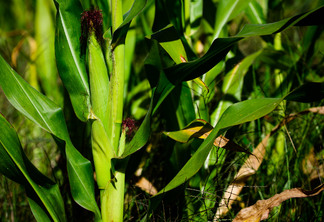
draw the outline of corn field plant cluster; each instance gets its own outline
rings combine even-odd
[[[323,136],[324,116],[324,2],[320,0],[310,1],[264,0],[74,0],[15,0],[9,3],[1,2],[0,59],[0,171],[1,175],[0,214],[2,221],[36,220],[43,221],[256,221],[267,219],[271,221],[322,221],[323,215],[324,141]]]

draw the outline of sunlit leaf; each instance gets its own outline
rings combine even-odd
[[[175,29],[172,25],[168,25],[168,26],[157,32],[153,33],[150,37],[151,38],[157,40],[160,44],[170,56],[176,64],[178,64],[182,62],[181,57],[183,57],[187,61],[187,57],[186,52],[182,43]]]
[[[182,129],[178,131],[164,132],[164,134],[177,141],[182,143],[186,143],[192,138],[206,139],[210,133],[213,129],[213,128],[209,123],[204,120],[200,119],[199,119],[192,121],[189,125]],[[239,152],[245,152],[249,154],[251,154],[251,153],[241,147],[223,136],[219,136],[214,140],[214,145],[228,150]]]
[[[112,41],[111,43],[113,48],[121,41],[125,40],[125,38],[131,22],[136,16],[140,14],[143,9],[144,9],[147,2],[147,0],[135,0],[131,8],[124,16],[124,20],[122,24],[116,29],[112,36]]]
[[[63,114],[62,109],[49,99],[34,89],[26,82],[0,57],[0,85],[10,103],[19,111],[35,123],[56,137],[65,142],[66,147],[67,164],[69,175],[72,194],[75,201],[85,208],[92,211],[100,218],[100,213],[94,197],[94,184],[92,172],[92,167],[90,161],[84,158],[73,146],[68,133]]]
[[[238,37],[246,37],[258,35],[268,35],[277,33],[283,31],[288,28],[295,25],[296,26],[302,26],[317,25],[319,21],[323,19],[324,17],[324,6],[322,6],[318,8],[303,14],[297,15],[277,22],[265,24],[251,24],[245,25],[241,31],[235,36]]]
[[[265,17],[263,13],[263,10],[259,3],[256,1],[251,1],[246,9],[246,14],[249,19],[251,22],[251,24],[261,24],[265,23]]]
[[[265,115],[274,110],[279,103],[283,98],[265,98],[263,99],[254,99],[248,100],[231,105],[223,114],[219,122],[200,146],[194,154],[185,165],[172,180],[168,183],[166,187],[161,190],[158,195],[171,190],[186,182],[190,178],[197,173],[204,163],[210,151],[213,146],[215,139],[220,135],[220,130],[228,128],[232,126],[240,124],[254,120],[259,118]]]
[[[55,0],[57,10],[56,23],[56,30],[55,49],[57,65],[58,70],[63,83],[68,92],[75,112],[78,118],[83,121],[87,120],[89,115],[91,106],[90,101],[90,94],[88,77],[84,61],[81,55],[80,36],[81,38],[81,28],[80,21],[82,10],[80,3],[77,0],[69,1]]]
[[[318,17],[320,12],[324,10],[324,6],[310,12],[274,23],[268,24],[257,29],[253,29],[250,25],[246,25],[238,35],[240,37],[228,38],[221,38],[214,41],[206,54],[202,57],[196,60],[184,63],[181,63],[171,67],[164,69],[164,73],[161,69],[162,65],[161,60],[154,57],[150,59],[149,63],[152,67],[156,67],[155,71],[160,69],[160,74],[158,82],[153,94],[151,106],[144,120],[140,129],[137,133],[142,135],[135,136],[130,144],[126,148],[122,157],[125,157],[140,149],[139,145],[144,146],[149,138],[150,128],[149,122],[150,122],[151,115],[155,113],[160,105],[169,94],[174,89],[175,85],[180,84],[180,82],[190,80],[198,77],[207,72],[226,56],[227,52],[231,49],[232,45],[244,37],[256,35],[269,35],[275,32],[282,31],[294,24],[312,25],[311,18]],[[261,109],[260,112],[253,112],[256,116],[250,116],[250,119],[259,118],[257,114],[262,112],[264,107],[261,105],[254,108]],[[225,121],[227,125],[231,121],[234,125],[238,124],[229,119]],[[211,141],[209,141],[209,150],[212,145]],[[242,115],[239,110],[236,115]],[[160,53],[155,50],[156,55]],[[225,129],[225,126],[220,127]],[[247,119],[246,121],[251,121]]]
[[[222,99],[215,110],[211,115],[211,124],[214,126],[219,119],[221,115],[225,110],[228,107],[236,101],[240,101],[241,99],[241,94],[243,85],[244,77],[248,70],[255,60],[260,54],[263,50],[259,50],[259,51],[250,55],[246,57],[232,69],[228,72],[224,78],[222,89],[223,96],[225,97],[234,99],[234,101],[229,99]]]
[[[214,39],[218,38],[220,35],[222,29],[226,23],[243,11],[245,7],[247,7],[249,3],[252,0],[220,0],[217,9],[215,24],[214,33]]]

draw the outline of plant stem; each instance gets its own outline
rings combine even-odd
[[[124,79],[124,72],[125,54],[124,50],[125,50],[124,42],[120,42],[112,51],[113,67],[111,78],[110,91],[110,103],[111,107],[110,114],[111,114],[108,122],[109,129],[108,134],[109,138],[111,138],[112,144],[115,149],[116,155],[118,152],[118,147],[119,139],[121,131],[121,127],[123,115]],[[123,21],[122,12],[122,1],[116,0],[112,0],[112,32],[114,32]]]
[[[119,149],[123,150],[124,144],[123,140],[124,136],[121,136],[121,127],[123,116],[124,79],[125,51],[124,42],[120,42],[112,51],[112,70],[108,103],[110,108],[108,118],[108,124],[109,128],[107,131],[108,137],[110,140],[116,156],[122,152]],[[102,217],[104,222],[108,221],[123,222],[124,189],[125,183],[125,174],[123,169],[117,169],[114,173],[113,177],[105,189],[101,191],[102,210]],[[122,8],[122,1],[118,0],[111,0],[112,20],[112,34],[116,30],[123,21]]]
[[[184,31],[185,36],[189,44],[191,45],[191,37],[190,39],[191,32],[190,15],[190,0],[184,0],[183,5],[184,3],[184,19],[183,23]]]

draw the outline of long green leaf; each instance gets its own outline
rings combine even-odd
[[[215,21],[214,35],[214,39],[218,38],[220,35],[221,31],[225,24],[237,15],[244,10],[244,8],[248,6],[248,5],[251,0],[220,0],[217,9]]]
[[[251,1],[245,11],[245,13],[248,18],[251,22],[253,24],[261,24],[265,23],[265,17],[263,13],[263,10],[259,3],[256,1]]]
[[[63,83],[69,94],[75,112],[78,118],[83,121],[87,121],[91,109],[89,83],[84,61],[82,60],[80,43],[81,31],[80,18],[82,11],[79,1],[73,0],[69,1],[55,0],[57,12],[56,21],[56,29],[55,50],[58,70]]]
[[[282,20],[277,22],[265,24],[249,24],[244,26],[243,29],[234,37],[247,37],[259,35],[269,35],[284,31],[286,29],[292,26],[303,26],[318,25],[320,20],[321,22],[324,18],[324,6],[322,6],[318,8],[311,11]]]
[[[248,100],[231,105],[223,114],[220,120],[213,130],[207,138],[201,145],[195,153],[185,165],[173,179],[169,182],[167,186],[160,191],[158,195],[171,190],[177,187],[185,182],[198,172],[203,165],[211,149],[212,149],[214,140],[219,136],[219,132],[221,129],[225,129],[232,126],[237,125],[257,119],[273,111],[283,98],[265,98],[263,99],[254,99]]]
[[[4,59],[0,56],[0,84],[7,98],[14,107],[24,115],[41,127],[56,137],[64,141],[66,145],[66,149],[67,163],[73,199],[83,207],[95,213],[97,217],[100,217],[100,212],[96,203],[94,193],[94,183],[92,173],[92,168],[91,163],[78,152],[71,143],[62,110],[53,102],[33,88],[25,81],[6,63]]]
[[[48,178],[39,172],[27,158],[22,149],[18,136],[13,128],[5,119],[1,114],[0,116],[0,153],[2,159],[0,165],[0,172],[9,178],[19,183],[25,187],[28,197],[33,204],[31,207],[32,210],[37,208],[40,215],[36,215],[34,216],[42,221],[48,220],[48,214],[55,221],[66,221],[63,199],[60,193],[58,185],[53,182]]]
[[[147,0],[135,0],[131,8],[124,16],[124,20],[122,24],[116,29],[112,36],[112,48],[114,48],[120,41],[124,41],[131,22],[136,16],[140,14],[140,12],[144,9],[147,2]],[[109,32],[110,30],[106,31]]]
[[[170,56],[176,64],[182,63],[181,58],[181,56],[187,60],[187,57],[186,52],[182,43],[179,36],[178,35],[176,30],[172,25],[168,25],[168,26],[157,32],[153,33],[150,37],[151,38],[157,40],[160,44]]]
[[[241,94],[244,77],[247,72],[249,68],[253,63],[255,59],[259,56],[262,51],[261,49],[260,51],[259,51],[248,56],[243,59],[242,61],[226,74],[222,87],[222,93],[226,96],[230,96],[238,101],[242,100],[241,99]],[[226,109],[228,107],[233,103],[233,101],[221,100],[218,105],[216,109],[211,115],[211,124],[214,125],[216,124],[222,114]]]
[[[296,101],[307,99],[308,102],[318,101],[320,95],[323,99],[324,94],[322,90],[317,90],[320,92],[319,96],[304,96],[309,94],[311,88],[313,87],[318,89],[322,89],[323,84],[324,83],[308,83],[290,93],[286,96],[281,98],[265,98],[248,100],[234,104],[227,108],[225,112],[224,112],[216,126],[194,154],[185,165],[171,181],[151,200],[152,205],[151,208],[155,207],[161,199],[163,193],[171,190],[179,186],[187,181],[199,171],[213,146],[213,142],[219,135],[221,130],[227,129],[232,126],[238,125],[247,122],[260,118],[274,110],[284,99]],[[302,90],[306,93],[301,93]]]
[[[40,83],[46,95],[51,99],[56,100],[59,105],[62,104],[62,96],[60,93],[59,87],[60,87],[57,83],[58,74],[57,71],[55,59],[55,48],[54,44],[55,40],[55,20],[53,16],[55,10],[54,3],[55,2],[42,0],[36,0],[35,29],[35,39],[37,43],[37,57],[36,62],[37,74],[41,81]]]
[[[153,94],[150,108],[142,124],[130,144],[127,145],[124,154],[119,158],[124,158],[140,149],[148,140],[150,132],[150,118],[157,110],[160,105],[173,89],[177,85],[182,81],[190,80],[198,77],[205,73],[215,66],[220,61],[225,57],[233,44],[245,37],[261,35],[269,35],[279,31],[283,31],[293,25],[308,25],[317,24],[319,21],[312,21],[312,19],[317,19],[322,16],[324,17],[324,13],[320,13],[324,11],[324,5],[310,12],[274,23],[264,25],[260,25],[259,29],[252,30],[251,25],[246,25],[240,33],[236,37],[215,39],[207,53],[202,57],[196,60],[189,62],[178,64],[168,68],[161,70],[161,59],[157,58],[157,56],[153,56],[153,59],[148,57],[150,61],[148,63],[153,67],[155,67],[155,71],[160,70],[160,74],[159,80]],[[159,54],[155,49],[154,53]]]

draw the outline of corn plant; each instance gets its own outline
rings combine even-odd
[[[57,69],[67,95],[63,99],[71,102],[70,110],[67,102],[63,108],[57,85],[51,86],[45,68],[39,70],[45,73],[41,78],[45,95],[27,82],[0,56],[0,85],[9,102],[21,113],[52,136],[65,159],[71,195],[74,201],[83,208],[93,213],[95,221],[123,221],[125,217],[124,211],[127,176],[137,154],[148,144],[154,144],[156,132],[151,132],[158,117],[167,121],[162,138],[174,145],[171,161],[173,165],[172,176],[150,199],[142,219],[150,220],[163,200],[170,197],[172,192],[182,193],[188,215],[217,207],[214,202],[205,200],[203,204],[194,205],[183,186],[188,184],[202,192],[212,186],[211,181],[222,168],[227,158],[222,150],[247,153],[252,156],[252,152],[233,143],[221,144],[227,131],[232,127],[257,120],[290,101],[311,103],[323,99],[323,83],[317,82],[284,85],[278,81],[275,88],[281,92],[270,92],[268,97],[257,95],[243,96],[242,91],[244,79],[252,65],[261,58],[267,59],[267,43],[260,38],[273,35],[280,36],[281,32],[293,26],[317,26],[323,19],[323,6],[295,16],[267,24],[260,1],[192,1],[188,0],[176,1],[163,0],[101,1],[55,0],[56,15],[55,54]],[[31,210],[37,221],[67,221],[66,209],[59,185],[43,174],[30,162],[23,150],[17,134],[9,122],[1,114],[0,119],[0,150],[2,159],[0,172],[25,188]],[[147,74],[145,79],[131,72],[137,26],[145,37],[142,43],[146,45],[145,60],[139,67]],[[252,37],[258,38],[256,49],[251,53],[246,53],[230,70],[225,66],[236,49],[236,44]],[[77,142],[84,139],[78,133],[76,139],[71,138],[74,132],[70,126],[79,122],[90,129],[89,153],[82,151]],[[226,24],[240,15],[244,11],[252,24],[245,25],[237,34],[230,36]],[[217,87],[225,95],[230,95],[231,99],[221,98],[211,110],[209,105],[218,94]],[[221,86],[216,86],[216,80],[222,73],[226,73]],[[139,103],[148,100],[144,110],[134,97],[141,94]],[[137,129],[131,115],[141,122]],[[203,32],[204,43],[196,36]],[[206,220],[214,216],[200,214]],[[72,120],[66,115],[75,115],[77,120]],[[280,40],[277,40],[277,50],[280,50]],[[40,30],[36,38],[41,39],[42,35]],[[39,63],[47,63],[45,56]],[[46,1],[39,1],[39,8]],[[216,159],[220,166],[214,167]],[[43,10],[37,8],[39,15]],[[42,30],[40,22],[37,29]],[[99,191],[97,200],[95,190]],[[50,92],[53,86],[56,92]],[[179,142],[174,143],[169,137]],[[222,147],[216,151],[215,146]]]

